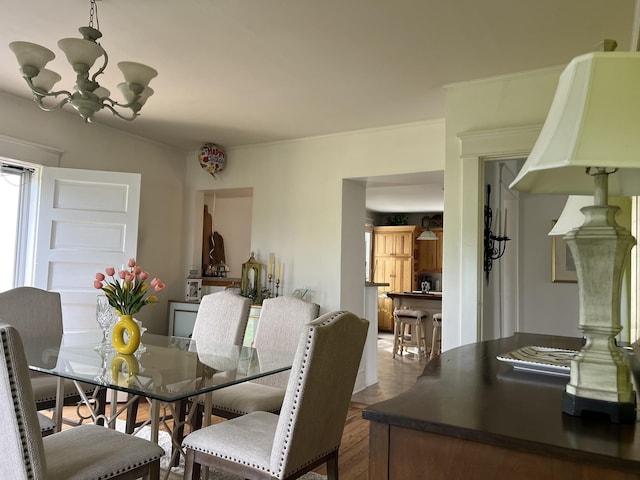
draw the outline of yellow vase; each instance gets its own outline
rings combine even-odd
[[[140,330],[137,324],[133,319],[132,315],[121,315],[119,320],[114,326],[112,334],[112,342],[116,351],[122,354],[128,355],[133,353],[138,349],[140,342]],[[128,342],[125,342],[125,331],[127,332],[128,338]]]

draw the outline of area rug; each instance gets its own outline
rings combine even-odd
[[[171,439],[169,433],[160,430],[159,434],[158,443],[163,449],[165,453],[161,460],[161,467],[163,471],[160,478],[165,478],[171,455]],[[245,480],[241,477],[216,470],[210,470],[208,480]],[[183,480],[184,457],[181,457],[179,466],[171,469],[168,476],[168,480]],[[310,472],[299,478],[302,480],[327,480],[326,476],[318,474],[314,472]],[[149,426],[145,426],[136,433],[136,436],[149,440],[151,431]],[[116,429],[123,432],[125,427],[125,422],[121,420],[116,420]]]

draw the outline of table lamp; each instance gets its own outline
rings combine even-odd
[[[630,381],[629,369],[615,342],[615,337],[622,329],[620,318],[620,298],[624,266],[636,239],[614,221],[619,208],[609,205],[609,193],[618,196],[632,196],[640,193],[640,52],[590,52],[572,60],[562,74],[547,118],[530,155],[510,187],[524,192],[553,194],[594,195],[593,205],[581,208],[585,223],[564,235],[576,265],[579,294],[579,327],[585,338],[585,345],[571,362],[570,379],[563,394],[562,409],[565,413],[578,416],[592,412],[608,415],[611,421],[617,423],[631,423],[636,421],[635,394]]]
[[[564,236],[572,230],[581,226],[584,222],[584,215],[581,211],[584,206],[592,206],[594,203],[594,197],[586,195],[570,195],[558,219],[551,230],[548,234],[550,236]]]

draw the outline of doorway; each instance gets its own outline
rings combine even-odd
[[[498,161],[484,161],[484,178],[485,192],[483,206],[484,233],[485,237],[483,261],[483,290],[481,340],[487,340],[508,337],[521,329],[519,314],[519,271],[518,267],[519,235],[519,193],[508,188],[519,170],[523,160],[513,159],[502,159]],[[491,240],[491,237],[508,238],[509,240]],[[490,244],[493,249],[487,249]]]

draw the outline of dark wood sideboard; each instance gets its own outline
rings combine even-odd
[[[414,386],[405,392],[391,399],[371,405],[363,410],[363,418],[370,420],[370,449],[369,480],[446,479],[572,480],[577,479],[640,479],[640,429],[637,424],[625,425],[613,424],[602,418],[574,417],[561,412],[561,398],[568,378],[514,370],[511,365],[497,360],[495,356],[529,345],[549,346],[559,348],[580,349],[581,339],[529,334],[517,334],[513,337],[463,346],[446,352],[430,361]],[[631,364],[635,379],[639,361],[633,353],[625,353]]]

